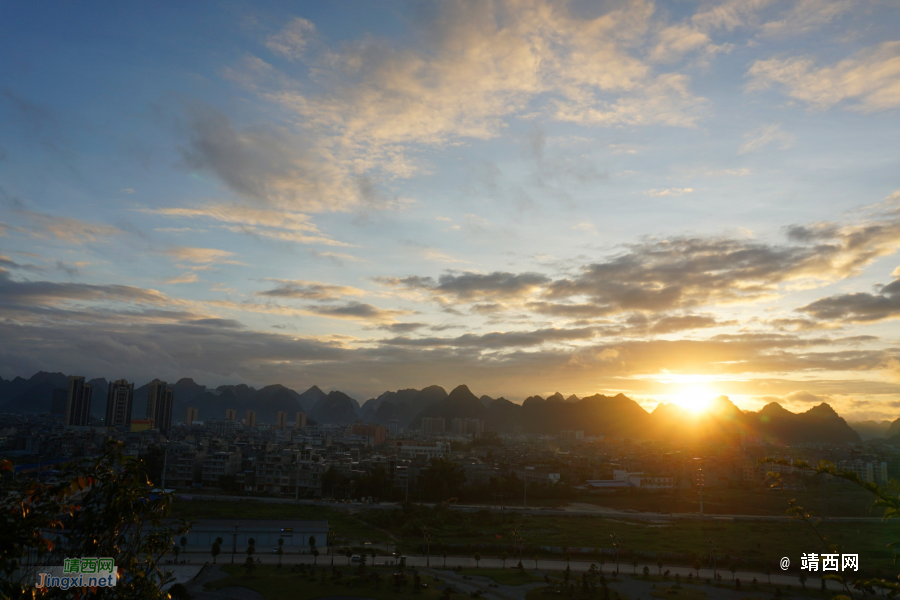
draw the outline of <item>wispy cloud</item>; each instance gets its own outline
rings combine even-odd
[[[870,113],[892,109],[900,106],[900,41],[889,41],[860,51],[853,56],[840,61],[831,66],[818,67],[812,58],[806,57],[775,58],[755,61],[746,74],[750,79],[748,91],[762,90],[776,84],[785,88],[789,96],[816,109],[826,110],[842,103],[854,110]]]
[[[783,130],[780,124],[768,124],[748,132],[744,136],[744,142],[737,151],[741,154],[757,151],[770,144],[777,144],[780,149],[786,149],[792,146],[795,141],[795,136],[792,134]]]

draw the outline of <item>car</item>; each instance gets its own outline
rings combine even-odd
[[[353,555],[351,558],[351,563],[353,564],[357,564],[361,563],[361,559],[360,555]]]

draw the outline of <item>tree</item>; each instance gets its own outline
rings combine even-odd
[[[349,567],[352,556],[352,550],[348,547],[347,546],[344,550],[344,554],[347,559],[347,564]]]
[[[637,558],[633,558],[632,560],[633,570],[633,574],[636,574],[636,569],[639,563],[638,562]]]
[[[226,493],[234,494],[241,491],[240,485],[237,481],[236,475],[231,474],[224,474],[219,476],[218,481],[218,487]]]
[[[179,542],[182,548],[182,551],[186,552],[186,547],[188,540],[187,536],[182,536]]]
[[[49,484],[36,481],[25,474],[5,479],[0,497],[0,597],[32,597],[38,573],[50,566],[63,565],[67,557],[111,557],[120,573],[128,573],[129,577],[121,579],[115,589],[115,597],[129,600],[138,598],[161,599],[167,597],[159,588],[167,579],[160,565],[173,547],[172,540],[188,531],[190,525],[183,521],[169,522],[172,496],[151,492],[157,486],[148,478],[145,466],[139,459],[123,456],[121,443],[109,441],[97,458],[70,462],[59,467],[58,483]],[[67,591],[50,592],[46,597],[72,597],[79,592]],[[0,461],[0,472],[13,470],[10,461]],[[58,533],[66,538],[65,548],[52,540]]]
[[[564,559],[567,564],[567,569],[569,566],[569,564],[571,560],[571,558],[569,555],[565,555],[564,558]]]
[[[466,480],[464,468],[446,458],[433,458],[428,468],[421,472],[419,478],[419,488],[425,491],[426,499],[440,502],[460,495],[460,491]]]
[[[217,540],[213,543],[211,551],[211,555],[213,556],[215,565],[217,557],[221,551],[221,541],[220,543],[221,538],[217,538]]]
[[[248,577],[252,576],[253,571],[255,568],[255,562],[249,554],[244,562],[244,567],[247,573]]]
[[[175,557],[176,563],[181,550],[181,549],[177,544],[173,546],[172,550]]]
[[[650,571],[649,567],[645,565],[643,568],[643,573],[644,577],[649,577]]]
[[[729,565],[729,569],[732,574],[733,578],[733,581],[735,581],[735,576],[737,569],[737,565],[733,562]]]
[[[256,552],[255,543],[255,538],[249,538],[247,542],[248,545],[246,551],[248,558],[252,558],[252,555]]]
[[[480,568],[480,564],[479,564],[482,557],[481,557],[480,553],[475,553],[474,557],[473,557],[476,562],[476,568]]]
[[[282,563],[282,557],[284,550],[284,545],[285,541],[283,538],[279,538],[277,543],[278,543],[277,553],[278,555],[278,568],[280,568]]]
[[[175,583],[169,588],[168,592],[172,599],[173,600],[189,600],[191,597],[187,589],[183,584],[179,583]]]
[[[312,552],[311,553],[314,557],[314,565],[317,565],[317,558],[320,554],[318,550],[319,549],[313,548]]]
[[[315,549],[316,545],[316,541],[315,536],[311,535],[308,540],[308,544],[311,552]]]
[[[533,559],[535,563],[535,570],[539,569],[538,568],[538,566],[539,556],[535,555],[533,558]]]
[[[503,552],[501,556],[502,562],[502,568],[505,568],[505,561],[506,561],[508,557],[508,553],[504,552]]]
[[[663,561],[661,559],[657,561],[658,570],[660,575],[662,574]]]
[[[702,567],[702,562],[698,559],[693,562],[692,568],[697,572],[697,577],[700,578],[699,571]]]

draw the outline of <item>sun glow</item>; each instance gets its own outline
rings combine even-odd
[[[693,412],[698,413],[707,409],[713,399],[717,395],[709,386],[693,384],[684,387],[676,393],[669,396],[671,401]]]

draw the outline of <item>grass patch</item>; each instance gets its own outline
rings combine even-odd
[[[453,571],[459,575],[488,577],[498,584],[514,586],[544,581],[544,577],[527,571],[521,572],[517,569],[463,569],[462,571]]]
[[[657,598],[684,600],[706,600],[706,592],[700,589],[692,587],[688,588],[672,585],[670,586],[660,586],[650,591],[650,595]]]
[[[259,592],[267,600],[309,600],[330,596],[361,596],[378,600],[393,600],[397,598],[415,598],[419,600],[438,600],[442,595],[430,578],[422,578],[430,586],[415,593],[413,589],[413,575],[411,571],[406,571],[407,583],[398,594],[391,580],[393,569],[366,569],[369,574],[376,572],[384,579],[379,586],[371,581],[349,583],[356,569],[349,571],[344,568],[342,580],[332,581],[330,577],[330,570],[319,569],[313,578],[307,573],[301,573],[291,568],[262,565],[256,567],[252,576],[248,576],[242,566],[233,565],[219,567],[229,575],[227,578],[204,585],[207,591],[214,591],[233,586],[246,588]],[[326,572],[325,582],[321,580],[322,571]]]
[[[561,598],[579,600],[598,600],[602,598],[602,593],[599,588],[594,594],[586,594],[577,589],[573,594],[560,590],[553,586],[546,586],[527,591],[525,595],[525,600],[548,600],[557,598]],[[629,600],[628,596],[610,588],[609,593],[610,600]]]
[[[471,512],[452,511],[442,507],[416,507],[410,510],[369,511],[364,517],[369,522],[392,533],[403,540],[402,544],[408,552],[420,546],[422,526],[426,526],[432,535],[432,556],[441,555],[441,542],[456,544],[451,554],[473,556],[476,551],[486,556],[506,551],[512,554],[512,529],[516,530],[533,546],[584,547],[611,546],[610,535],[616,533],[625,551],[693,553],[698,556],[708,555],[710,537],[714,539],[721,554],[740,559],[745,566],[759,565],[787,556],[798,559],[803,552],[821,551],[822,543],[808,524],[798,521],[713,521],[673,520],[665,527],[656,527],[653,523],[587,516],[539,516],[485,511]],[[894,541],[895,530],[881,522],[826,522],[819,526],[830,542],[866,556],[865,569],[894,570],[893,557],[887,544]],[[620,572],[631,575],[633,569],[627,554],[620,559]],[[474,548],[475,544],[503,544],[503,550],[491,551]],[[581,556],[573,552],[572,559],[599,562],[599,557]],[[523,564],[530,568],[532,551],[526,550]],[[608,555],[602,570],[609,571],[614,567]],[[658,570],[651,560],[651,572]],[[552,557],[542,552],[544,558]]]
[[[250,500],[238,501],[188,501],[176,499],[173,503],[172,518],[182,518],[192,521],[204,519],[261,519],[284,520],[326,520],[335,531],[337,536],[352,541],[363,541],[382,542],[387,540],[388,536],[348,512],[325,507],[296,504],[268,503]]]

